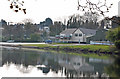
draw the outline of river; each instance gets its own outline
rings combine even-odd
[[[109,75],[105,73],[105,67],[109,66],[109,65],[113,64],[113,59],[111,57],[106,59],[102,59],[89,57],[85,57],[76,55],[61,53],[57,52],[38,50],[33,50],[23,49],[15,48],[3,47],[1,51],[2,51],[2,61],[0,61],[0,63],[3,63],[0,66],[0,77],[108,77]]]

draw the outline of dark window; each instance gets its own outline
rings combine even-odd
[[[76,65],[75,61],[73,64]]]
[[[80,63],[77,63],[77,65],[80,65]]]
[[[78,35],[79,34],[75,34],[76,38]]]
[[[82,36],[82,34],[79,34],[79,36]]]
[[[94,33],[89,33],[92,35]]]

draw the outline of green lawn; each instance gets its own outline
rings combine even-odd
[[[107,52],[111,52],[110,47],[109,45],[78,45],[70,46],[72,45],[67,46],[66,47],[64,43],[62,47],[61,45],[63,44],[30,44],[28,45],[23,45],[26,46],[36,46],[42,48],[48,47],[51,48],[57,48],[58,46],[56,45],[60,45],[59,48],[60,49],[68,48],[73,49],[79,48],[82,49],[86,49],[90,51],[94,51]]]

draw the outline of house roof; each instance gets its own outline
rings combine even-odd
[[[69,35],[75,32],[76,30],[76,28],[70,28],[72,29],[67,29],[61,32],[61,34]]]
[[[80,28],[79,27],[80,31],[82,31],[86,36],[95,35],[97,30],[90,29]],[[62,34],[69,35],[74,33],[77,29],[78,28],[69,28],[71,29],[67,29],[61,32],[60,34]]]
[[[80,28],[79,28],[86,36],[93,35],[95,35],[97,30],[90,29]]]

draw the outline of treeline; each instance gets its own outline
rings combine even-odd
[[[106,20],[104,19],[100,21],[97,19],[99,19],[99,15],[96,13],[97,14],[92,14],[88,12],[86,13],[82,16],[78,15],[73,15],[68,18],[68,20],[65,20],[63,24],[61,21],[56,21],[54,22],[50,19],[52,18],[46,18],[45,21],[41,22],[38,24],[34,24],[30,21],[28,20],[23,23],[25,24],[13,24],[15,25],[7,24],[8,23],[4,20],[1,20],[3,30],[2,28],[2,41],[12,40],[25,42],[32,41],[32,42],[36,41],[37,42],[44,41],[48,39],[52,36],[52,37],[56,37],[54,36],[61,34],[59,33],[68,28],[81,28],[94,29],[98,30],[96,29],[104,29],[106,26],[106,29],[113,28],[115,28],[119,26],[118,24],[112,21],[112,23],[110,20]],[[112,18],[119,19],[120,19],[120,18],[115,16]]]
[[[5,41],[10,40],[14,40],[19,42],[20,41],[40,41],[37,39],[40,39],[40,34],[37,32],[39,32],[39,28],[35,25],[31,23],[27,23],[25,24],[8,25],[3,25],[3,29],[4,28],[2,32],[2,40]]]

